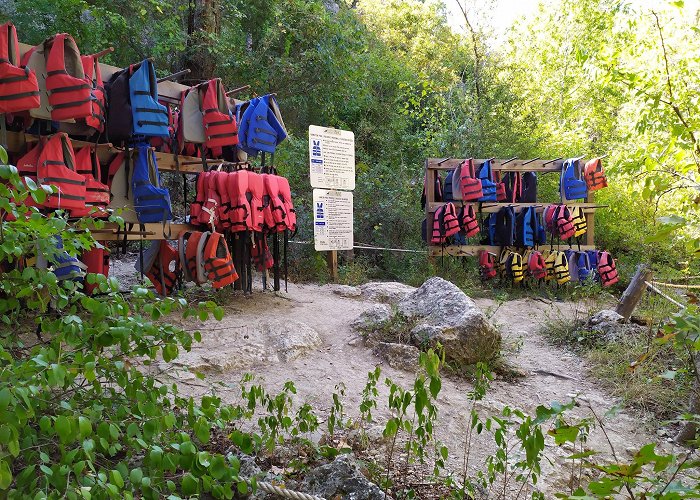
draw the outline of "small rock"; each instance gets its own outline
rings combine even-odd
[[[349,298],[357,298],[362,296],[362,292],[359,288],[351,286],[345,285],[333,285],[330,287],[332,292],[333,293],[342,297]]]
[[[593,315],[588,321],[589,325],[598,325],[603,323],[614,324],[620,324],[624,322],[624,317],[616,312],[611,310],[601,310]]]
[[[347,345],[356,347],[361,346],[363,346],[365,342],[362,336],[356,336],[351,338],[347,341]]]
[[[376,355],[386,360],[392,368],[413,372],[417,369],[419,360],[419,350],[414,346],[404,344],[379,342],[374,349]]]
[[[391,320],[393,316],[393,312],[389,305],[383,304],[378,304],[365,311],[351,323],[351,327],[357,330],[368,332],[379,328]]]
[[[371,282],[358,286],[362,296],[367,299],[380,302],[395,303],[403,299],[416,290],[415,288],[398,282]]]
[[[359,500],[383,500],[387,498],[377,485],[373,484],[363,475],[356,459],[351,455],[340,455],[333,462],[320,466],[309,471],[301,484],[300,490],[306,493],[321,496],[328,499]]]

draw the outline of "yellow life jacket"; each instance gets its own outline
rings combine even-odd
[[[570,281],[569,264],[565,252],[555,251],[557,252],[553,252],[555,256],[554,268],[555,278],[558,284],[564,284]]]
[[[578,237],[586,233],[587,229],[587,221],[583,211],[581,207],[576,206],[571,209],[571,221],[574,227],[574,236]]]

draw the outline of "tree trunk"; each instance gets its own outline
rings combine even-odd
[[[190,80],[207,80],[214,76],[216,65],[216,61],[213,50],[216,37],[220,32],[220,23],[221,13],[219,0],[190,0],[189,5],[187,49],[185,55],[184,66],[191,70]]]

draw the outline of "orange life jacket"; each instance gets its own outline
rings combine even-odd
[[[100,132],[104,131],[106,116],[106,95],[98,58],[94,55],[81,56],[82,63],[85,76],[85,80],[90,84],[92,92],[91,115],[85,118],[86,124],[91,127]]]
[[[95,217],[103,217],[107,215],[106,207],[110,204],[110,188],[101,182],[101,168],[96,150],[92,145],[81,149],[75,153],[76,172],[84,177],[86,184],[86,209],[83,211],[76,210],[72,211],[72,216],[84,216],[91,215]]]
[[[545,261],[543,256],[541,252],[532,250],[526,254],[527,262],[527,267],[528,271],[533,278],[538,279],[545,279],[547,275],[547,271]]]
[[[462,194],[463,201],[476,201],[483,196],[482,183],[476,176],[474,163],[472,157],[464,161],[460,167],[460,177],[461,175],[460,183]]]
[[[255,172],[249,171],[248,174],[248,189],[246,193],[246,197],[248,204],[251,217],[250,221],[252,230],[258,232],[262,232],[264,228],[263,198],[265,193],[263,176]]]
[[[252,218],[247,197],[248,189],[248,177],[250,172],[246,170],[239,170],[228,174],[227,183],[227,190],[230,201],[230,207],[228,211],[231,231],[236,232],[244,231],[252,228]]]
[[[203,91],[204,95],[201,102],[201,107],[206,138],[206,145],[209,149],[238,144],[237,126],[235,119],[229,112],[225,91],[220,78],[209,80],[207,87],[200,89],[200,98]]]
[[[12,23],[7,22],[0,27],[0,114],[19,112],[40,107],[39,87],[36,76],[34,72],[20,64],[20,55],[16,29]]]
[[[93,104],[92,85],[85,82],[85,76],[79,50],[74,40],[70,35],[64,33],[56,35],[44,42],[45,48],[49,43],[51,46],[46,57],[46,88],[48,92],[48,100],[51,107],[51,119],[56,120],[66,120],[92,117]]]
[[[71,143],[66,134],[60,132],[48,138],[42,136],[37,145],[33,148],[20,159],[17,166],[20,175],[27,176],[42,184],[56,186],[58,192],[47,196],[46,200],[42,206],[46,208],[84,211],[86,199],[86,182],[84,177],[75,171],[75,158]]]
[[[268,246],[266,237],[263,236],[251,249],[251,255],[252,261],[258,271],[262,272],[266,269],[271,269],[274,265],[274,260]]]
[[[284,231],[286,227],[286,219],[287,215],[284,202],[280,194],[279,176],[272,173],[265,173],[261,175],[263,179],[264,189],[264,203],[269,209],[269,218],[271,215],[271,220],[265,221],[265,225],[269,231],[274,232]]]
[[[296,211],[295,210],[291,194],[291,190],[288,179],[282,176],[278,176],[278,183],[280,195],[284,205],[286,214],[286,223],[285,221],[286,228],[293,232],[296,231],[297,223]]]
[[[206,198],[206,194],[207,180],[209,172],[203,172],[198,174],[196,184],[196,195],[195,200],[190,205],[190,224],[200,224],[200,217]]]
[[[179,236],[179,248],[180,256],[184,255],[185,259],[182,263],[183,269],[187,268],[184,274],[186,279],[201,285],[207,281],[207,275],[205,271],[203,256],[205,246],[210,235],[210,232],[191,231],[184,231]]]
[[[148,270],[144,273],[152,283],[158,293],[163,296],[172,295],[176,288],[177,284],[177,275],[179,268],[179,256],[177,251],[171,246],[167,240],[161,240],[158,255]],[[174,261],[174,270],[169,269]]]
[[[615,261],[607,251],[601,251],[598,256],[598,273],[600,276],[602,285],[606,287],[614,285],[619,281],[619,277]]]
[[[584,171],[584,178],[589,191],[593,191],[607,187],[607,179],[604,172],[600,158],[596,158],[591,160],[590,160],[585,164]]]
[[[208,238],[204,252],[204,268],[214,288],[218,289],[235,282],[239,277],[236,271],[223,235],[214,231]]]

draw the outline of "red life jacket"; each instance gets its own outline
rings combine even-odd
[[[192,281],[200,285],[207,281],[207,275],[205,271],[203,256],[205,246],[210,235],[210,232],[191,231],[183,231],[179,236],[179,252],[181,260],[184,254],[184,261],[181,262],[183,269],[187,269],[184,273],[187,280]]]
[[[48,93],[48,99],[51,109],[51,119],[56,120],[66,120],[92,117],[93,104],[92,85],[86,82],[79,50],[73,38],[66,33],[56,35],[44,42],[45,46],[50,44],[51,46],[46,55],[46,86]]]
[[[39,87],[35,73],[24,66],[20,64],[20,56],[18,40],[15,26],[9,22],[0,26],[0,114],[19,112],[40,107]]]
[[[543,255],[538,251],[530,251],[527,255],[527,268],[532,277],[536,279],[545,279],[547,275],[546,265],[544,259]]]
[[[196,184],[196,195],[195,200],[190,205],[190,224],[199,224],[200,222],[199,218],[205,201],[208,172],[203,172],[198,174]]]
[[[249,189],[248,184],[248,177],[250,172],[246,170],[239,170],[228,174],[227,185],[227,190],[230,201],[229,218],[231,231],[236,232],[244,231],[252,228],[252,217],[247,197]]]
[[[506,184],[501,180],[501,171],[495,171],[494,174],[496,185],[496,197],[498,202],[507,201]]]
[[[615,261],[607,251],[601,251],[598,256],[598,273],[600,276],[602,285],[606,287],[618,283],[619,277]]]
[[[274,232],[284,231],[286,227],[286,212],[284,203],[280,195],[279,176],[269,173],[261,174],[263,179],[264,189],[264,202],[267,203],[271,220],[265,221],[265,224],[268,230]]]
[[[291,195],[291,190],[288,179],[282,176],[278,176],[278,183],[280,195],[284,205],[286,214],[286,228],[293,232],[296,230],[296,211],[295,211]]]
[[[106,207],[110,204],[110,188],[101,182],[101,168],[95,147],[88,146],[81,149],[75,154],[76,172],[84,177],[86,184],[86,207],[84,211],[76,210],[72,211],[72,215],[78,217],[90,215],[97,217],[103,217],[107,215]],[[94,207],[96,210],[92,211]]]
[[[251,230],[258,232],[262,232],[264,228],[263,198],[265,193],[263,177],[256,172],[248,171],[248,189],[246,196],[251,216]]]
[[[251,249],[251,255],[252,261],[258,271],[262,272],[266,269],[271,269],[274,265],[274,260],[268,246],[266,237],[262,237]]]
[[[604,172],[600,158],[596,158],[588,161],[585,165],[584,170],[584,178],[589,192],[607,187],[607,179]]]
[[[480,250],[478,256],[479,254],[479,261],[480,273],[483,280],[491,279],[495,277],[497,273],[495,263],[496,256],[492,254],[485,250]]]
[[[465,233],[466,237],[470,237],[475,235],[479,233],[480,229],[478,221],[476,217],[474,209],[471,204],[467,204],[462,207],[459,214],[459,223],[462,231]]]
[[[86,124],[91,127],[100,132],[104,132],[106,117],[106,95],[100,67],[97,57],[93,55],[81,56],[82,63],[86,81],[90,84],[93,98],[91,105],[91,115],[85,118]]]
[[[203,122],[205,130],[206,140],[205,145],[211,149],[238,144],[237,125],[234,117],[230,114],[227,103],[225,91],[220,78],[210,80],[205,87],[200,87],[199,94],[202,100],[200,105],[203,115]],[[202,99],[202,93],[205,93]]]
[[[171,246],[167,240],[161,240],[158,254],[155,260],[150,267],[144,274],[149,278],[159,295],[165,296],[172,295],[176,288],[177,282],[177,274],[179,267],[179,256],[177,251]],[[169,269],[174,261],[174,270]]]
[[[546,206],[544,214],[545,224],[550,232],[555,233],[563,240],[569,239],[574,236],[575,230],[569,209],[565,205],[559,204]]]
[[[239,277],[233,264],[228,248],[222,235],[217,232],[213,232],[208,238],[204,252],[204,268],[207,273],[209,279],[216,290],[236,281]]]
[[[205,176],[205,192],[204,201],[199,218],[199,224],[214,225],[215,227],[218,223],[218,219],[217,219],[220,202],[220,198],[216,188],[216,178],[220,175],[227,175],[227,173],[215,171],[204,172]]]
[[[103,248],[99,248],[95,247],[88,251],[84,252],[81,257],[81,261],[87,266],[87,273],[98,274],[103,274],[106,278],[109,274],[109,250],[103,246]],[[85,285],[85,291],[87,295],[92,294],[98,285],[96,284],[89,284],[86,278]]]
[[[438,208],[434,214],[432,235],[431,238],[431,244],[436,245],[445,243],[447,238],[459,232],[460,228],[459,223],[454,205],[450,202],[438,207]]]
[[[460,183],[462,194],[463,201],[477,201],[478,199],[483,197],[483,193],[481,180],[476,177],[474,163],[472,157],[464,161],[460,167],[460,177],[461,175]]]
[[[215,186],[219,199],[219,204],[217,208],[218,227],[222,229],[226,229],[230,227],[231,223],[229,219],[229,211],[231,206],[230,197],[228,190],[228,179],[230,174],[223,172],[218,172],[215,178]]]

